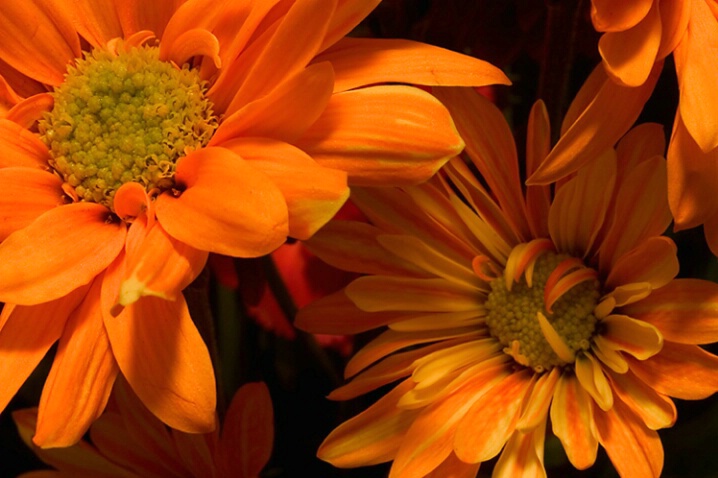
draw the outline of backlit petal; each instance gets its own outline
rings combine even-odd
[[[653,3],[657,3],[653,0],[638,0],[627,2],[620,0],[592,0],[591,5],[591,17],[595,28],[599,31],[622,31],[633,27],[641,21],[648,13]]]
[[[80,286],[88,283],[113,261],[124,245],[126,226],[118,221],[111,222],[110,214],[106,207],[94,203],[83,202],[62,206],[49,210],[25,228],[11,234],[0,246],[0,301],[29,305],[45,302],[59,298]]]
[[[448,112],[441,103],[429,94],[417,88],[399,85],[383,85],[353,90],[333,95],[322,115],[295,144],[326,167],[348,171],[351,185],[383,186],[416,184],[430,178],[449,158],[463,150],[463,142],[457,133]]]
[[[283,196],[275,184],[266,175],[251,167],[250,163],[228,150],[221,148],[206,148],[194,152],[183,158],[178,165],[175,180],[176,184],[184,189],[178,198],[166,192],[156,200],[156,215],[161,224],[171,236],[197,249],[233,256],[252,257],[264,255],[275,249],[285,241],[287,236],[287,207]]]
[[[318,56],[314,61],[330,61],[336,73],[335,92],[345,91],[362,86],[380,83],[405,83],[435,86],[480,86],[494,84],[510,84],[508,78],[496,67],[484,61],[431,45],[402,39],[376,39],[347,37],[339,41],[332,47]]]
[[[173,428],[190,433],[205,433],[214,430],[216,397],[214,374],[208,351],[189,315],[185,301],[181,296],[173,302],[153,297],[145,297],[123,310],[116,318],[106,314],[104,322],[115,357],[124,376],[143,403],[161,420]]]
[[[615,287],[632,283],[649,282],[654,290],[662,287],[674,279],[678,272],[679,268],[678,260],[676,255],[677,249],[673,241],[665,236],[650,237],[635,248],[619,257],[604,283],[605,288],[610,289]]]

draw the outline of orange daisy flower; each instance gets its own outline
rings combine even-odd
[[[594,464],[600,443],[622,477],[658,477],[661,471],[664,453],[656,430],[673,425],[677,412],[670,397],[699,400],[718,390],[718,358],[697,345],[718,339],[717,285],[706,281],[674,278],[678,270],[675,244],[661,234],[669,224],[662,128],[654,124],[641,125],[627,134],[614,149],[604,150],[588,165],[554,186],[522,187],[516,151],[509,127],[496,107],[469,89],[440,89],[435,93],[447,104],[467,145],[467,158],[454,158],[435,180],[420,186],[373,191],[359,190],[352,197],[374,225],[333,220],[307,243],[330,264],[366,274],[340,291],[301,310],[297,325],[315,333],[355,333],[383,326],[385,330],[349,360],[345,375],[353,380],[331,393],[331,399],[348,399],[398,381],[392,390],[362,413],[336,428],[321,445],[318,456],[341,468],[393,461],[389,477],[474,477],[482,463],[499,455],[493,477],[545,476],[543,459],[546,428],[550,424],[573,465],[581,470]],[[549,123],[542,103],[536,103],[529,120],[526,173],[532,174],[549,151]]]
[[[628,2],[621,0],[592,0],[591,17],[597,31],[604,32],[599,42],[599,49],[607,75],[624,94],[634,96],[633,100],[602,103],[612,117],[620,117],[623,123],[634,121],[643,104],[655,85],[655,78],[662,68],[663,59],[673,53],[680,95],[672,136],[667,154],[669,202],[677,230],[690,228],[706,223],[706,237],[713,252],[718,255],[718,201],[714,200],[718,167],[718,131],[714,104],[718,104],[718,70],[713,59],[718,52],[718,8],[714,2],[703,0],[678,0],[667,2],[656,0],[640,0]],[[575,171],[579,166],[568,143],[557,147],[531,181],[546,182],[559,178],[563,170]],[[599,136],[584,140],[596,143],[601,147],[611,145],[612,138]],[[589,114],[582,122],[594,121],[599,125],[601,116]]]
[[[4,150],[0,175],[0,301],[7,303],[0,319],[0,411],[55,342],[60,343],[40,402],[36,444],[59,447],[76,442],[104,407],[119,369],[146,406],[170,427],[189,432],[207,432],[214,426],[215,384],[208,352],[191,320],[180,291],[194,279],[205,264],[208,252],[244,257],[264,255],[282,244],[288,236],[307,238],[331,217],[347,198],[349,184],[380,185],[422,182],[464,146],[445,107],[422,89],[401,84],[476,84],[509,82],[499,70],[481,61],[416,42],[343,39],[379,0],[168,1],[57,1],[23,3],[1,0],[0,5],[0,143]]]
[[[42,449],[33,443],[32,437],[37,421],[37,409],[16,410],[13,414],[20,436],[41,460],[58,471],[42,471],[44,477],[62,477],[93,478],[101,476],[149,478],[154,477],[181,476],[224,478],[257,478],[271,456],[274,433],[272,403],[266,384],[260,382],[244,384],[236,393],[219,430],[205,434],[189,434],[168,428],[153,415],[131,391],[124,381],[118,380],[107,410],[90,428],[89,439],[67,448]],[[19,476],[38,476],[36,471]]]

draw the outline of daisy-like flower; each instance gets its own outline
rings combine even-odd
[[[632,98],[599,103],[605,111],[583,117],[584,124],[593,121],[599,129],[601,114],[613,116],[612,122],[631,124],[636,118],[643,104],[655,85],[655,78],[662,68],[664,58],[673,53],[680,95],[671,139],[667,154],[669,202],[677,231],[705,224],[706,238],[713,252],[718,255],[718,202],[714,198],[718,173],[718,131],[715,106],[718,102],[718,70],[713,60],[718,52],[718,8],[714,2],[703,0],[678,0],[667,2],[656,0],[642,0],[627,2],[620,0],[592,0],[591,17],[596,30],[603,33],[598,44],[607,80],[615,84],[606,88],[618,90],[620,95]],[[580,166],[581,158],[576,159],[570,144],[562,144],[556,148],[532,180],[536,182],[552,181]],[[599,147],[607,147],[606,136],[597,135],[583,140],[599,143]],[[576,131],[588,131],[585,127]]]
[[[37,419],[37,409],[24,409],[13,412],[13,417],[21,437],[43,462],[53,467],[57,471],[31,472],[20,476],[62,477],[93,478],[100,476],[106,477],[141,478],[175,476],[205,478],[257,478],[271,456],[274,432],[272,402],[266,385],[261,382],[244,384],[237,392],[232,400],[219,430],[205,434],[189,434],[168,428],[153,415],[132,392],[124,381],[118,380],[107,410],[90,428],[89,438],[67,448],[43,449],[31,442]]]
[[[0,301],[7,303],[0,319],[0,411],[55,342],[60,343],[40,401],[36,444],[59,447],[76,442],[104,407],[119,370],[146,406],[170,427],[189,432],[206,432],[214,427],[215,383],[208,352],[189,316],[181,291],[197,276],[210,252],[241,257],[259,256],[274,250],[288,237],[307,238],[332,216],[347,198],[349,184],[380,185],[422,182],[464,146],[445,107],[422,89],[406,85],[507,83],[505,75],[487,63],[417,42],[342,38],[379,2],[362,0],[178,1],[61,0],[24,3],[1,0],[0,5],[0,189]]]
[[[355,333],[381,327],[386,329],[354,356],[345,369],[350,382],[331,393],[330,399],[348,399],[393,383],[395,387],[365,411],[336,428],[319,447],[319,457],[339,467],[354,467],[392,461],[390,477],[474,477],[482,463],[499,455],[493,477],[545,477],[543,459],[546,430],[549,423],[573,465],[581,470],[592,466],[601,444],[622,477],[658,477],[663,465],[663,448],[656,430],[673,425],[677,413],[671,397],[700,400],[718,390],[718,358],[698,346],[718,339],[718,285],[706,281],[674,278],[678,271],[675,244],[661,234],[669,224],[662,128],[654,124],[640,125],[573,175],[553,186],[523,186],[512,134],[497,107],[467,88],[436,90],[437,96],[447,104],[467,145],[467,158],[454,158],[432,182],[419,186],[353,193],[353,198],[374,225],[332,221],[308,242],[312,250],[333,265],[365,274],[340,291],[301,310],[297,325],[315,333]],[[542,103],[536,103],[529,121],[525,169],[530,176],[549,151],[549,123]]]

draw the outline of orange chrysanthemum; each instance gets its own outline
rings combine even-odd
[[[665,57],[672,53],[680,92],[671,141],[667,152],[669,202],[677,230],[706,225],[706,237],[713,252],[718,255],[718,201],[714,200],[718,170],[718,124],[715,106],[718,102],[718,68],[713,60],[718,53],[718,8],[714,2],[703,0],[676,0],[672,1],[646,0],[627,1],[619,0],[592,0],[591,18],[597,31],[604,32],[599,42],[599,49],[607,75],[615,84],[608,88],[616,90],[618,96],[610,103],[599,101],[605,111],[587,114],[581,121],[602,129],[601,122],[609,115],[610,121],[629,124],[635,120],[643,104],[652,91]],[[575,171],[580,164],[569,144],[558,145],[532,180],[538,182],[555,180],[567,171]],[[603,147],[611,144],[611,138],[598,136],[583,139]]]
[[[384,326],[388,328],[355,355],[345,369],[352,381],[331,393],[332,399],[347,399],[398,381],[394,388],[369,409],[336,428],[319,448],[319,457],[343,468],[393,461],[390,477],[474,477],[481,463],[500,455],[492,476],[509,477],[545,476],[543,457],[546,428],[549,422],[572,464],[581,470],[594,464],[600,443],[622,477],[659,477],[664,452],[656,430],[673,425],[677,414],[671,398],[700,399],[718,391],[718,358],[698,346],[718,339],[718,285],[702,280],[674,279],[678,269],[675,244],[660,234],[670,225],[662,128],[652,124],[639,126],[572,176],[553,186],[522,186],[513,138],[500,112],[489,102],[468,89],[438,89],[437,96],[447,104],[467,145],[468,162],[456,157],[432,183],[400,189],[354,191],[352,196],[374,225],[334,220],[308,242],[312,250],[334,265],[365,274],[342,290],[300,311],[298,326],[313,332],[354,333]],[[533,173],[549,151],[549,124],[542,103],[535,105],[529,121],[526,173]]]
[[[168,428],[146,409],[123,381],[119,380],[107,410],[91,427],[89,435],[91,442],[84,440],[68,448],[42,449],[31,442],[37,419],[37,409],[26,409],[13,412],[13,417],[24,442],[31,447],[38,457],[58,471],[31,472],[21,476],[65,477],[82,478],[95,478],[99,476],[135,478],[186,476],[201,478],[256,478],[270,458],[274,436],[272,402],[266,385],[261,382],[244,384],[237,392],[232,400],[219,430],[205,434],[189,434]]]
[[[0,189],[0,301],[7,303],[0,320],[0,411],[55,342],[60,343],[40,401],[36,444],[59,447],[76,442],[103,409],[119,369],[147,407],[169,426],[188,432],[206,432],[214,427],[215,385],[210,359],[180,292],[202,270],[209,252],[244,257],[266,254],[290,237],[307,238],[330,218],[347,198],[349,184],[378,185],[421,182],[464,146],[446,109],[423,89],[400,84],[477,84],[508,81],[500,71],[481,61],[419,43],[342,38],[377,4],[379,0],[163,1],[80,1],[14,2],[0,0]]]

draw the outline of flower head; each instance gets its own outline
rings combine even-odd
[[[146,406],[169,426],[188,432],[206,432],[214,426],[215,378],[206,348],[192,321],[181,292],[203,269],[209,252],[238,257],[255,257],[274,251],[288,236],[307,239],[347,200],[349,184],[382,185],[422,182],[464,146],[445,107],[422,89],[407,85],[507,83],[505,75],[485,62],[415,42],[342,39],[379,2],[292,0],[252,2],[206,1],[108,2],[56,0],[38,3],[0,2],[0,143],[4,150],[0,173],[0,301],[7,303],[0,318],[0,410],[55,342],[60,344],[40,402],[36,442],[46,447],[75,443],[104,408],[117,373],[121,372]],[[409,152],[402,144],[409,140],[420,146]]]
[[[377,191],[360,190],[352,197],[374,225],[332,221],[307,243],[313,251],[332,264],[365,274],[341,291],[305,308],[298,317],[298,326],[313,332],[354,333],[380,327],[386,329],[354,356],[345,369],[350,382],[331,393],[330,399],[348,399],[397,381],[395,387],[370,408],[336,428],[319,448],[319,457],[343,468],[392,461],[390,477],[473,476],[483,462],[499,456],[493,476],[545,476],[543,457],[548,420],[574,466],[582,470],[594,464],[600,443],[622,476],[660,476],[664,452],[656,430],[673,425],[677,413],[671,398],[702,399],[718,390],[717,358],[698,346],[717,339],[715,302],[718,286],[707,281],[674,279],[678,271],[675,244],[661,234],[671,222],[665,190],[666,174],[661,127],[651,124],[639,126],[572,176],[551,186],[521,186],[520,169],[511,133],[499,110],[469,89],[438,89],[435,94],[447,104],[467,145],[466,156],[453,159],[433,181],[419,186]],[[550,137],[545,109],[538,102],[529,121],[525,171],[529,176],[548,154]]]
[[[207,434],[189,434],[168,428],[153,415],[132,392],[124,381],[119,379],[106,412],[90,427],[89,439],[67,448],[43,449],[32,443],[32,437],[37,419],[37,409],[25,409],[12,412],[21,437],[40,459],[57,470],[44,472],[47,477],[75,477],[118,476],[143,478],[149,476],[181,476],[227,478],[256,478],[269,460],[274,436],[272,402],[266,385],[261,382],[244,384],[237,392],[231,402],[220,428]]]

